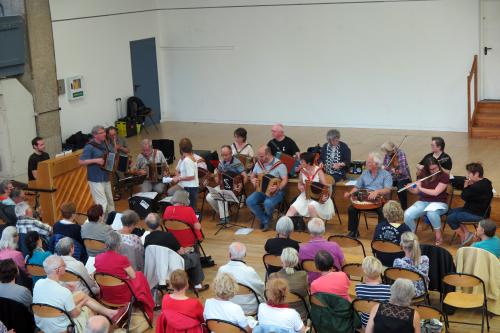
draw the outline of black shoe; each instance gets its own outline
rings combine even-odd
[[[262,232],[266,232],[269,231],[269,226],[268,225],[264,225],[262,229],[261,230]]]
[[[350,231],[345,235],[352,238],[356,238],[355,239],[359,237],[360,236],[359,231]]]

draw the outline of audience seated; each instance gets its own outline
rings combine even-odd
[[[108,234],[112,231],[111,227],[103,222],[103,216],[104,214],[102,206],[100,204],[91,206],[87,212],[88,222],[82,225],[81,230],[81,239],[91,239],[100,241],[105,242]],[[87,249],[87,255],[94,257],[101,252],[98,251]]]
[[[399,258],[394,261],[393,267],[409,269],[413,271],[417,272],[424,276],[426,285],[427,283],[428,285],[429,259],[426,255],[421,255],[421,251],[419,241],[417,235],[411,232],[404,232],[401,237],[401,246],[405,254],[405,258]],[[418,297],[422,296],[425,292],[425,287],[423,281],[415,281],[416,296]]]
[[[27,272],[24,258],[22,253],[17,250],[18,246],[18,242],[19,236],[16,227],[12,226],[8,226],[3,230],[2,235],[0,241],[0,260],[11,259],[15,262],[18,267],[25,272]]]
[[[334,260],[331,254],[325,250],[321,250],[316,253],[314,260],[317,269],[321,271],[321,276],[313,281],[311,284],[311,294],[320,293],[326,293],[338,295],[350,302],[351,300],[348,291],[349,291],[350,281],[346,273],[340,271],[336,271],[334,264]]]
[[[182,247],[171,232],[159,230],[161,221],[159,215],[155,213],[151,213],[146,216],[145,221],[146,224],[151,231],[146,237],[144,245],[145,248],[150,245],[156,245],[166,247],[181,255],[184,260],[184,268],[189,277],[190,284],[194,286],[199,292],[208,289],[208,284],[202,286],[202,283],[205,277],[200,260],[200,256],[198,253],[194,252],[192,247]],[[181,192],[183,190],[180,190],[175,193]]]
[[[476,230],[477,237],[481,240],[480,241],[473,243],[471,247],[481,248],[485,250],[490,252],[498,258],[500,258],[500,240],[496,234],[496,223],[489,219],[485,219],[480,221]]]
[[[406,279],[398,278],[391,287],[391,295],[388,303],[382,303],[373,307],[369,317],[365,332],[367,333],[380,332],[390,332],[407,333],[420,332],[420,317],[417,311],[410,307],[411,302],[415,294],[415,288],[412,281]]]
[[[0,202],[1,202],[9,198],[9,196],[14,187],[12,184],[13,183],[9,180],[5,179],[0,184]]]
[[[151,320],[153,317],[153,311],[154,303],[147,280],[142,272],[136,272],[132,267],[127,257],[118,253],[121,243],[121,238],[119,234],[113,231],[109,233],[105,241],[106,247],[106,251],[96,256],[95,261],[95,265],[96,273],[104,273],[109,274],[127,281],[127,283],[134,294],[138,302],[142,304],[143,309]],[[101,298],[110,303],[122,304],[130,301],[132,295],[128,287],[123,285],[111,287],[101,287]]]
[[[267,240],[264,247],[266,252],[267,253],[275,255],[281,255],[283,249],[289,247],[299,250],[299,242],[289,238],[290,234],[294,231],[294,226],[292,220],[287,216],[283,216],[279,218],[276,224],[276,228],[277,236],[273,238]],[[280,268],[272,266],[268,268],[268,273],[273,273],[278,271]]]
[[[51,255],[42,263],[48,278],[40,279],[35,285],[33,295],[33,303],[47,304],[61,309],[67,312],[72,318],[75,325],[76,332],[83,332],[88,318],[90,317],[92,311],[96,313],[104,315],[116,323],[126,312],[126,307],[115,310],[109,309],[105,307],[98,302],[83,293],[79,292],[72,293],[72,290],[64,287],[59,284],[60,278],[65,272],[65,264],[62,258],[55,255]],[[67,328],[70,323],[69,319],[64,315],[56,317],[40,317],[35,314],[35,320],[37,327],[45,332],[66,332]]]
[[[308,293],[307,272],[295,269],[298,265],[299,261],[298,257],[298,253],[296,249],[290,247],[284,248],[281,254],[281,260],[283,268],[277,272],[270,275],[268,279],[281,278],[287,281],[290,291],[303,297],[307,302],[308,298]],[[298,311],[303,319],[307,317],[307,311],[303,303],[303,302],[288,303],[290,307]]]
[[[305,333],[306,329],[298,312],[294,309],[288,308],[286,303],[286,299],[288,291],[288,285],[286,280],[278,278],[269,280],[266,286],[266,293],[267,303],[262,303],[259,305],[258,314],[259,326],[263,328],[269,327],[273,327],[273,331],[279,331],[279,329],[286,329],[288,333],[297,332]]]
[[[39,234],[43,241],[43,243],[48,244],[52,233],[52,227],[38,220],[33,217],[33,211],[29,205],[29,204],[25,202],[20,203],[16,204],[15,211],[18,221],[17,219],[16,227],[19,234],[19,244],[21,252],[26,256],[28,254],[28,250],[25,246],[24,238],[29,231],[35,231]]]
[[[32,295],[28,289],[15,283],[15,279],[18,272],[18,268],[15,262],[11,259],[7,259],[3,260],[0,260],[0,297],[7,298],[13,300],[22,304],[29,309],[32,302]]]
[[[7,206],[14,206],[19,203],[25,201],[25,195],[23,190],[19,188],[13,188],[11,192],[10,193],[8,198],[2,201],[3,204]]]
[[[162,302],[162,309],[157,321],[156,328],[156,333],[203,333],[202,324],[204,321],[203,314],[204,310],[203,306],[197,298],[190,298],[186,296],[186,291],[189,287],[187,274],[182,270],[175,270],[171,275],[169,279],[171,285],[174,291],[170,294],[165,295]]]
[[[84,333],[108,333],[110,328],[109,320],[105,317],[100,315],[94,315],[96,316],[91,316],[87,321]]]
[[[187,230],[176,230],[172,232],[182,247],[194,247],[198,240],[202,241],[203,237],[201,231],[201,226],[192,207],[190,207],[189,194],[186,190],[177,190],[174,194],[171,200],[172,206],[167,207],[163,215],[163,220],[177,220],[189,224],[194,232]]]
[[[132,233],[138,223],[140,219],[139,215],[134,211],[130,210],[126,210],[122,213],[121,220],[123,228],[119,232],[121,236],[121,245],[119,251],[122,254],[126,256],[131,264],[133,269],[137,271],[144,271],[144,248],[141,241],[140,237]]]
[[[52,253],[44,250],[43,247],[42,240],[39,235],[36,231],[29,231],[26,235],[25,240],[26,246],[28,250],[28,255],[26,259],[27,264],[30,264],[42,266],[45,259],[51,255]],[[33,283],[35,283],[40,279],[46,276],[36,276],[32,275]]]
[[[230,299],[233,299],[238,291],[238,283],[232,274],[226,273],[218,272],[213,282],[213,287],[215,295],[215,298],[208,298],[205,303],[204,316],[205,320],[214,319],[224,320],[239,326],[247,332],[249,333],[252,331],[248,324],[245,314],[241,306],[230,301]]]
[[[74,249],[74,240],[69,237],[64,237],[59,240],[55,247],[56,254],[60,256],[64,260],[66,267],[66,271],[70,272],[75,273],[81,277],[87,284],[91,290],[89,290],[83,282],[79,281],[74,285],[74,291],[81,291],[89,295],[91,291],[95,295],[99,295],[99,287],[93,278],[90,276],[83,263],[77,260],[73,257]]]
[[[308,223],[308,230],[311,235],[310,242],[300,245],[299,256],[300,261],[308,259],[314,259],[318,251],[325,250],[331,254],[334,260],[334,267],[340,272],[344,259],[344,255],[339,245],[334,242],[330,242],[323,238],[325,231],[325,226],[324,221],[318,218],[312,218]],[[311,272],[308,275],[308,280],[310,284],[321,275],[319,273]]]
[[[75,252],[75,259],[85,261],[86,254],[85,250],[83,246],[83,241],[81,235],[81,226],[77,223],[74,222],[76,210],[76,205],[72,202],[68,202],[63,204],[62,204],[60,209],[63,219],[56,222],[53,226],[53,235],[51,239],[51,249],[54,249],[55,245],[61,238],[65,237],[69,237],[74,240]]]
[[[229,273],[233,275],[238,283],[242,284],[254,290],[259,298],[263,299],[264,287],[264,283],[255,270],[255,269],[249,266],[243,261],[246,255],[246,248],[244,244],[237,242],[232,242],[229,247],[229,256],[230,260],[227,264],[220,267],[218,271],[220,273]],[[253,294],[247,295],[236,295],[231,301],[242,306],[245,313],[254,313],[257,311],[258,303]]]
[[[389,301],[390,295],[390,285],[381,284],[380,280],[383,267],[380,261],[376,258],[372,256],[366,256],[362,262],[363,278],[363,282],[355,287],[356,294],[356,298],[361,299],[373,300],[381,302]],[[361,313],[361,321],[363,328],[367,325],[369,314],[367,313]]]

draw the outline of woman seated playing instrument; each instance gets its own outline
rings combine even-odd
[[[443,171],[439,163],[435,158],[431,156],[424,161],[424,167],[423,172],[413,187],[408,188],[409,191],[419,195],[419,200],[406,210],[404,216],[404,223],[408,225],[414,233],[416,228],[415,220],[425,215],[431,223],[435,233],[435,243],[438,247],[442,243],[441,222],[440,216],[446,213],[448,209],[447,199],[448,199],[447,187],[449,183],[449,175]]]
[[[324,220],[330,220],[334,213],[334,208],[331,196],[331,184],[327,183],[325,175],[321,167],[314,165],[314,153],[302,153],[300,156],[300,162],[301,168],[299,177],[298,188],[301,193],[292,205],[287,212],[286,216],[294,216],[298,214],[305,217],[318,217]],[[319,192],[317,200],[311,199],[307,199],[307,187],[306,182],[310,183],[310,191],[315,193]]]
[[[247,142],[247,133],[246,129],[242,128],[237,128],[234,132],[234,141],[231,145],[232,154],[233,156],[238,155],[242,155],[248,158],[249,163],[244,163],[245,169],[248,170],[252,170],[254,163],[253,157],[255,155],[251,144]]]

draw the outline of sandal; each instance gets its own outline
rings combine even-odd
[[[441,246],[441,245],[443,241],[441,238],[440,240],[436,240],[435,243],[436,246]]]

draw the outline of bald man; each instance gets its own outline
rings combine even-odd
[[[108,319],[101,315],[97,315],[89,318],[85,329],[85,333],[108,333],[110,328],[110,325]]]
[[[294,140],[284,135],[284,128],[282,124],[274,124],[271,129],[272,139],[266,144],[271,150],[272,154],[275,156],[278,151],[294,157],[297,159],[299,159],[300,150]]]

